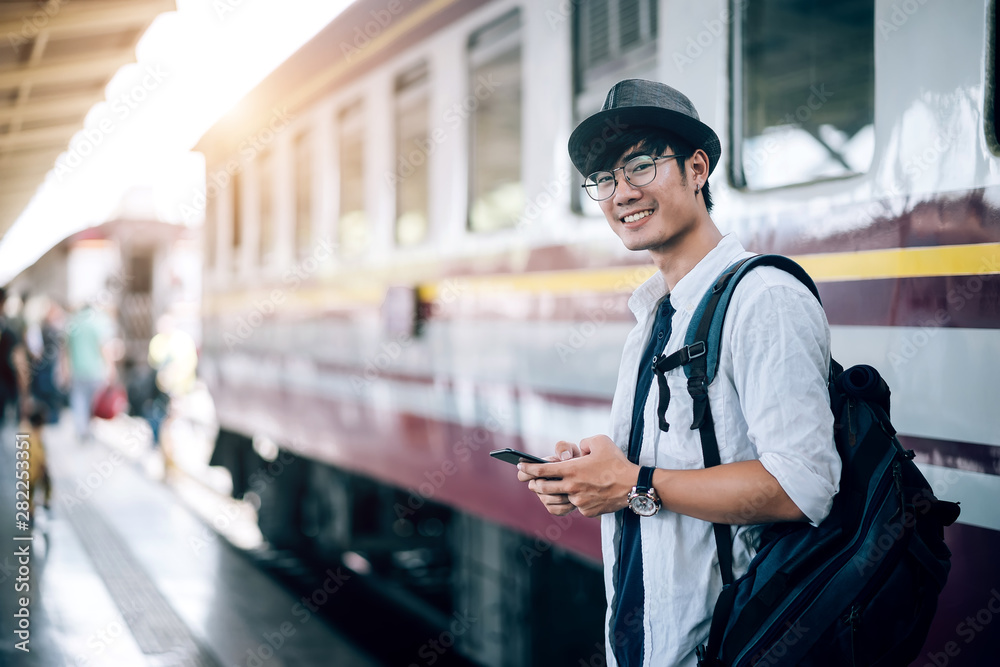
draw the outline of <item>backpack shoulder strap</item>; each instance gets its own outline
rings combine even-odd
[[[720,274],[710,290],[705,294],[694,313],[687,334],[685,342],[687,348],[701,341],[705,347],[705,354],[685,366],[685,373],[689,378],[696,374],[698,368],[703,367],[707,386],[713,381],[718,368],[722,333],[725,317],[735,289],[743,277],[751,270],[759,266],[773,266],[789,273],[799,280],[820,300],[818,291],[813,281],[801,266],[789,258],[781,255],[768,254],[754,256],[737,261]]]
[[[725,317],[734,292],[741,279],[756,266],[773,266],[788,272],[798,279],[820,300],[817,288],[804,269],[792,260],[780,255],[757,255],[737,261],[720,274],[695,311],[688,329],[684,349],[697,351],[684,366],[688,381],[688,389],[693,402],[693,417],[692,430],[699,429],[705,468],[720,465],[721,459],[708,397],[708,387],[714,379],[718,369],[722,333]],[[734,603],[736,588],[729,585],[734,581],[731,534],[729,525],[714,523],[713,529],[724,588],[717,601],[708,642],[708,655],[716,655],[722,640],[722,634]],[[699,647],[699,665],[709,665],[704,647]]]
[[[790,273],[801,281],[819,299],[819,293],[811,278],[798,264],[786,257],[778,255],[758,255],[739,260],[723,271],[701,301],[692,318],[686,337],[684,369],[688,379],[688,390],[693,402],[693,421],[690,429],[699,431],[706,468],[722,464],[708,397],[708,388],[717,373],[724,319],[736,287],[748,272],[758,266],[774,266]],[[713,524],[723,582],[727,585],[733,582],[731,536],[729,526],[724,524]]]

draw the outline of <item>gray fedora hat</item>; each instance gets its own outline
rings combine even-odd
[[[694,106],[684,94],[665,84],[641,79],[626,79],[615,84],[609,92],[601,111],[583,120],[571,134],[568,147],[571,160],[578,170],[583,173],[589,161],[604,152],[616,137],[634,128],[653,127],[669,131],[688,141],[693,147],[703,149],[709,157],[709,174],[714,170],[721,154],[721,146],[718,136],[710,127],[701,122]]]

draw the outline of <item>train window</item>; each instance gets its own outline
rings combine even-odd
[[[428,72],[426,64],[422,64],[399,76],[396,83],[396,170],[394,176],[396,191],[396,216],[395,231],[396,243],[401,246],[411,245],[424,241],[428,232],[428,210],[429,180],[428,161],[431,148],[429,124],[430,122]]]
[[[260,152],[257,157],[257,167],[259,219],[259,261],[261,266],[268,266],[274,258],[276,235],[276,221],[275,208],[276,200],[274,191],[275,175],[273,154],[270,150]]]
[[[621,73],[637,66],[651,75],[650,64],[655,61],[655,47],[657,28],[657,0],[584,0],[575,4],[574,27],[576,82],[579,91],[607,81],[609,77],[614,79],[605,89],[621,78]]]
[[[574,89],[574,114],[577,122],[598,111],[602,105],[608,90],[619,80],[627,78],[657,79],[656,67],[657,13],[658,0],[581,0],[573,4]],[[571,188],[576,197],[573,203],[575,209],[591,215],[600,215],[600,207],[583,193],[582,188]],[[583,183],[577,175],[578,183]]]
[[[360,102],[342,110],[338,117],[339,175],[339,203],[338,238],[341,254],[346,257],[355,257],[360,255],[366,250],[368,243],[368,226],[366,218],[364,193],[365,189],[364,172],[363,108]]]
[[[764,189],[864,173],[871,167],[874,145],[874,0],[844,0],[834,3],[817,3],[810,0],[751,1],[734,4],[739,14],[734,22],[732,177],[735,185],[749,189]]]
[[[521,180],[521,68],[520,13],[516,11],[471,35],[469,46],[470,73],[469,96],[461,108],[471,110],[470,200],[469,229],[476,233],[514,227],[519,219],[525,201]]]
[[[238,173],[233,175],[231,191],[232,199],[231,237],[232,247],[232,267],[234,271],[239,272],[241,267],[241,259],[240,259],[243,235],[243,226],[246,224],[242,206],[243,186],[243,182],[242,175]]]
[[[295,173],[295,240],[297,257],[301,259],[309,255],[309,247],[312,241],[312,176],[313,178],[311,135],[307,130],[295,136],[294,145]]]
[[[1000,53],[997,48],[997,34],[1000,27],[1000,17],[997,12],[995,0],[989,6],[988,32],[989,50],[986,63],[987,81],[986,89],[987,93],[987,100],[985,112],[987,126],[985,134],[994,153],[1000,154],[1000,123],[998,123],[996,102],[998,81],[997,73],[1000,68]]]

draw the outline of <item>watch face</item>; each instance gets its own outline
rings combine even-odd
[[[641,516],[653,516],[658,510],[657,502],[651,497],[644,495],[636,495],[630,500],[630,505],[634,512]]]

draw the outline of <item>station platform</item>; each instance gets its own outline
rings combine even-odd
[[[21,529],[15,516],[15,428],[8,425],[0,435],[0,495],[3,499],[0,533],[0,665],[20,667],[105,666],[217,666],[268,667],[312,665],[367,667],[382,664],[335,630],[299,596],[279,584],[212,529],[212,522],[190,508],[191,497],[177,490],[199,486],[181,475],[165,485],[160,454],[132,434],[127,421],[87,442],[78,442],[66,412],[61,423],[44,428],[43,436],[53,489],[49,510],[37,510],[33,530]],[[331,570],[322,598],[336,606],[337,572]]]

